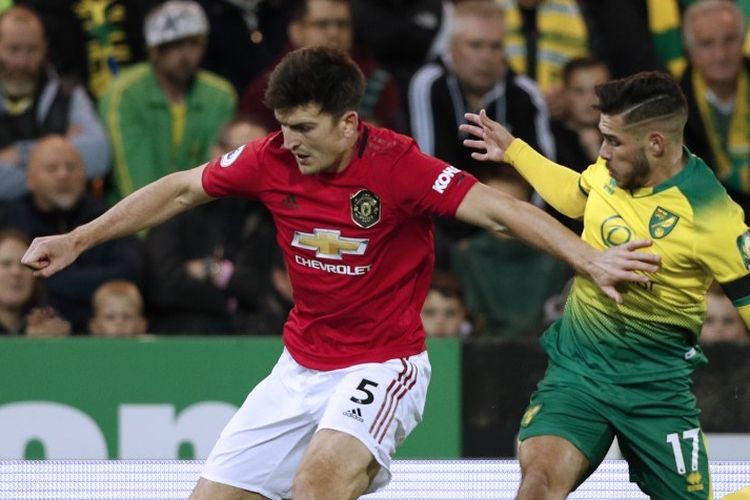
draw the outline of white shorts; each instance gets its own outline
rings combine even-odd
[[[382,363],[367,363],[331,371],[313,370],[300,366],[285,349],[270,375],[253,389],[241,407],[225,427],[207,460],[202,473],[206,479],[258,493],[274,500],[290,497],[293,478],[304,453],[314,433],[320,429],[332,429],[352,435],[364,444],[381,466],[368,492],[384,487],[391,480],[390,461],[397,447],[422,419],[431,370],[427,352],[407,358],[395,358]]]

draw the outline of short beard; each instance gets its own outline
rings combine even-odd
[[[650,174],[651,169],[644,148],[641,148],[638,153],[638,156],[633,160],[632,165],[631,173],[627,181],[620,186],[618,186],[625,190],[634,190],[643,187],[644,183]]]

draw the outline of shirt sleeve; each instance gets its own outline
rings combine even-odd
[[[414,143],[395,164],[395,168],[389,180],[391,192],[395,195],[398,204],[411,215],[438,215],[454,217],[457,210],[470,188],[479,181],[470,174],[422,152]]]
[[[261,190],[263,178],[261,170],[261,158],[264,144],[267,139],[258,139],[214,159],[208,162],[202,177],[203,187],[207,194],[214,197],[238,196],[257,199]]]
[[[584,212],[587,198],[579,183],[582,176],[578,172],[553,162],[540,154],[522,140],[515,139],[505,153],[505,159],[514,166],[519,173],[531,184],[534,189],[544,200],[561,213],[572,218],[580,218]]]
[[[750,305],[750,231],[745,224],[742,209],[726,197],[724,202],[712,210],[713,217],[708,217],[704,225],[699,230],[696,248],[696,257],[722,287],[737,308]]]

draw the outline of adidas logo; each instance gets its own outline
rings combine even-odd
[[[355,409],[343,412],[342,414],[349,417],[359,421],[360,422],[364,422],[361,411],[359,408],[355,408]]]

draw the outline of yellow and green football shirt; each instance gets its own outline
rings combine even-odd
[[[595,248],[604,249],[636,239],[651,239],[654,245],[643,250],[661,255],[661,270],[649,276],[650,284],[621,284],[624,300],[620,306],[602,294],[592,280],[576,276],[563,316],[545,332],[542,342],[551,362],[583,375],[607,382],[632,383],[687,376],[706,360],[697,342],[705,314],[705,294],[714,279],[720,283],[741,313],[746,323],[750,317],[750,236],[740,207],[731,200],[712,172],[701,159],[685,150],[689,159],[686,166],[672,178],[657,186],[628,191],[617,187],[602,158],[581,174],[551,162],[517,138],[504,155],[534,187],[544,199],[561,212],[584,220],[583,239]]]

